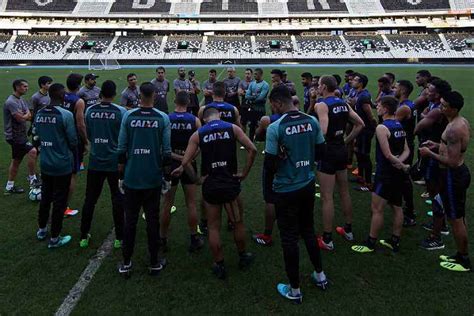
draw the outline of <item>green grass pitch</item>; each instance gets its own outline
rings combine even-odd
[[[443,251],[428,252],[419,248],[420,242],[427,234],[420,226],[403,230],[400,253],[395,256],[384,252],[367,255],[359,255],[352,252],[348,243],[335,235],[335,253],[323,253],[323,265],[332,285],[327,292],[321,292],[310,283],[311,266],[304,248],[301,246],[300,269],[304,301],[302,306],[291,305],[278,296],[275,285],[286,279],[277,228],[274,232],[275,244],[271,247],[261,248],[248,239],[248,249],[257,255],[255,263],[247,272],[238,271],[236,251],[231,234],[223,230],[222,235],[229,278],[224,282],[215,279],[210,272],[211,257],[207,245],[200,254],[191,255],[187,254],[188,236],[183,195],[179,189],[176,204],[178,211],[171,217],[169,265],[158,278],[149,277],[146,272],[148,261],[144,221],[139,222],[136,251],[134,257],[135,270],[131,279],[125,281],[116,273],[116,265],[121,258],[121,251],[114,251],[107,257],[74,310],[74,314],[86,315],[99,314],[115,315],[122,314],[261,314],[402,315],[474,315],[474,275],[448,272],[438,266],[438,256],[443,253],[450,254],[456,252],[452,236],[445,237],[447,248]],[[85,250],[78,248],[80,216],[64,220],[63,232],[73,235],[73,242],[62,249],[48,250],[45,243],[38,242],[35,236],[38,205],[29,201],[26,195],[0,197],[0,314],[53,314],[60,305],[112,228],[112,220],[108,188],[105,189],[96,209],[91,233],[93,238],[90,248]],[[245,221],[248,234],[262,230],[264,205],[261,192],[262,144],[260,142],[258,156],[250,176],[244,183],[242,193],[245,205]],[[474,118],[474,92],[473,85],[474,69],[468,66],[434,67],[427,68],[434,74],[450,81],[455,89],[462,92],[466,100],[462,114],[470,120]],[[0,72],[0,99],[4,100],[11,91],[11,81],[16,78],[26,78],[30,83],[30,95],[36,91],[36,80],[41,75],[49,75],[59,82],[64,82],[68,73],[75,71],[85,74],[87,69],[62,69],[52,68],[38,69],[2,68]],[[370,214],[370,194],[353,191],[352,195],[354,210],[354,230],[357,240],[362,240],[368,234]],[[377,78],[387,71],[394,71],[398,79],[414,80],[416,71],[427,67],[419,64],[409,67],[369,67],[358,65],[351,68],[369,75],[369,90],[375,94]],[[120,91],[126,86],[126,75],[132,71],[138,74],[140,82],[154,78],[154,69],[138,68],[99,72],[99,84],[106,79],[116,80]],[[288,68],[289,78],[297,82],[299,97],[303,97],[299,74],[309,70],[315,74],[343,74],[346,67],[319,68],[301,65],[297,67]],[[4,187],[10,156],[10,147],[2,140],[0,144],[0,182]],[[423,189],[415,185],[415,198],[419,224],[429,220],[426,214],[428,207],[419,196]],[[84,196],[86,173],[81,173],[71,207],[82,208]],[[314,215],[318,232],[321,225],[321,200],[316,200]],[[467,203],[467,216],[472,218],[474,190],[469,189]],[[16,183],[26,188],[26,165],[23,163]],[[391,213],[387,207],[385,228],[380,237],[390,235]],[[207,69],[198,68],[197,77],[202,83],[207,77]],[[168,67],[167,77],[170,81],[176,77],[176,67]],[[473,169],[473,150],[467,150],[467,164]],[[336,199],[336,224],[342,224],[342,216]],[[469,221],[470,241],[474,241],[474,225]],[[238,75],[243,76],[244,68],[238,68]],[[269,82],[269,69],[265,67],[266,78]],[[471,242],[471,254],[474,249]]]

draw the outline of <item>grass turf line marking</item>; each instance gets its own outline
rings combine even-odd
[[[65,316],[70,315],[80,299],[82,294],[91,281],[95,274],[98,270],[106,257],[111,253],[113,245],[114,239],[114,228],[112,230],[102,244],[93,257],[89,261],[89,263],[82,273],[79,279],[69,292],[67,296],[56,312],[54,316]]]

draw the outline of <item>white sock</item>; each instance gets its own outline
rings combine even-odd
[[[45,228],[39,228],[39,231],[42,232],[46,232],[47,231],[47,227],[43,227]]]
[[[13,188],[14,186],[14,181],[7,181],[6,190],[9,190]]]
[[[291,293],[293,296],[300,295],[301,293],[300,288],[294,289],[295,288],[291,288]]]
[[[315,271],[316,280],[319,282],[326,280],[326,277],[324,272],[323,271],[319,273]]]
[[[36,176],[34,173],[33,175],[29,175],[28,178],[28,179],[30,182],[34,180],[36,180]]]

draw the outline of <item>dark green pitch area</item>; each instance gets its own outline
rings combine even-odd
[[[304,304],[296,307],[278,296],[275,284],[286,280],[278,230],[274,231],[274,246],[265,248],[256,245],[248,238],[248,249],[257,255],[255,263],[246,273],[238,270],[236,249],[231,234],[223,229],[222,236],[229,276],[227,281],[216,280],[210,273],[211,256],[207,246],[199,254],[189,255],[187,249],[189,240],[183,196],[180,189],[176,200],[177,212],[171,216],[169,267],[157,278],[148,277],[146,267],[148,260],[144,222],[140,219],[134,260],[135,270],[131,279],[123,280],[115,271],[122,252],[114,250],[104,262],[74,310],[75,314],[205,314],[261,314],[402,315],[472,315],[474,311],[474,274],[453,273],[439,268],[438,255],[455,253],[452,236],[445,237],[446,247],[444,251],[429,252],[419,248],[419,243],[428,234],[419,226],[403,230],[400,254],[394,255],[381,251],[367,255],[353,254],[348,243],[338,236],[334,236],[336,251],[323,254],[323,264],[332,286],[324,293],[315,288],[310,281],[311,265],[302,246],[300,266]],[[0,196],[0,314],[53,314],[60,305],[112,228],[112,216],[108,189],[104,189],[104,193],[97,206],[91,233],[92,239],[90,248],[85,250],[78,247],[80,216],[64,220],[63,232],[73,236],[72,243],[62,249],[48,250],[45,242],[38,242],[35,235],[38,205],[28,200],[26,195]],[[243,184],[242,194],[245,205],[245,220],[248,234],[262,231],[264,204],[261,191],[262,152],[264,145],[260,142],[258,156],[250,176]],[[64,83],[67,75],[74,70],[86,74],[87,69],[0,69],[0,99],[4,101],[10,92],[12,79],[23,78],[30,82],[30,96],[37,90],[36,79],[42,75],[51,75],[56,81]],[[461,91],[467,100],[462,114],[469,119],[473,118],[474,91],[473,86],[474,68],[464,66],[427,68],[434,74],[450,81],[455,89]],[[370,194],[353,191],[352,195],[354,210],[354,230],[357,241],[366,238],[370,223]],[[352,68],[368,75],[370,79],[369,88],[375,95],[377,78],[387,71],[393,71],[399,79],[414,80],[416,71],[427,66],[399,67],[366,67],[359,65]],[[303,94],[299,75],[306,70],[318,75],[339,73],[342,77],[345,68],[315,68],[302,66],[288,68],[289,78],[296,81],[300,98]],[[99,72],[98,85],[105,79],[115,79],[121,91],[126,86],[126,75],[133,70],[123,69],[115,71]],[[10,147],[2,140],[0,144],[0,183],[4,188],[10,157]],[[426,213],[429,208],[420,197],[423,190],[416,185],[415,198],[419,224],[429,220]],[[81,209],[84,199],[86,173],[81,173],[71,207]],[[154,78],[154,69],[132,69],[138,74],[140,82]],[[385,227],[380,237],[391,235],[391,211],[387,207]],[[314,214],[317,230],[321,228],[321,202],[317,199]],[[26,187],[26,163],[22,165],[16,184]],[[474,225],[469,221],[471,258],[474,259]],[[468,194],[467,216],[472,218],[472,201],[474,192],[471,188]],[[336,224],[343,224],[343,218],[336,198]],[[207,69],[197,69],[197,77],[202,83],[207,77]],[[467,164],[473,169],[473,150],[467,150]],[[176,77],[176,68],[168,68],[167,78],[171,81]],[[270,81],[269,68],[265,68],[265,78]],[[238,68],[238,75],[243,76],[244,68]],[[222,79],[227,75],[218,67]],[[245,155],[241,152],[240,157],[242,162]],[[172,109],[172,92],[169,99]]]

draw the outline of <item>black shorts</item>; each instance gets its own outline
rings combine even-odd
[[[202,191],[203,197],[206,202],[210,204],[216,205],[220,205],[231,202],[237,199],[241,191],[240,183],[239,179],[231,176],[221,175],[209,175],[204,181],[202,187]]]
[[[430,184],[437,185],[440,183],[440,173],[439,162],[436,160],[432,158],[428,158],[427,163],[426,161],[425,178],[426,183]]]
[[[32,144],[28,142],[27,143],[19,144],[15,143],[10,140],[7,140],[8,144],[10,144],[11,148],[11,153],[12,159],[17,160],[22,160],[24,157],[26,155],[34,148]]]
[[[241,107],[240,112],[239,111],[240,115],[241,124],[244,126],[246,126],[250,121],[250,111],[251,111],[249,107]]]
[[[347,169],[347,161],[348,153],[346,145],[328,145],[327,150],[322,160],[318,161],[317,167],[317,171],[327,174],[331,175],[335,175],[337,171],[341,171]]]
[[[80,142],[77,147],[76,151],[74,152],[73,153],[73,174],[77,174],[81,169],[81,164],[82,164],[84,159],[85,145]]]
[[[356,143],[357,153],[361,154],[370,155],[371,151],[371,148],[372,140],[374,136],[374,132],[372,131],[363,131],[357,136],[356,141]]]
[[[264,201],[267,203],[274,204],[275,202],[275,193],[273,190],[273,177],[270,177],[267,172],[263,168],[262,175],[262,186]]]
[[[186,172],[182,172],[184,173],[179,177],[173,177],[171,180],[171,184],[172,186],[176,186],[181,182],[182,185],[189,185],[196,184],[196,183]],[[197,173],[197,169],[196,162],[192,162],[192,167],[195,173]],[[180,164],[176,163],[177,164],[173,163],[171,170],[173,170],[179,167]]]
[[[401,207],[402,203],[403,196],[401,188],[403,187],[404,180],[403,177],[394,177],[390,179],[389,178],[385,179],[375,179],[374,189],[373,193],[377,195],[386,200],[389,205]]]
[[[465,216],[466,196],[468,187],[470,186],[471,178],[470,172],[467,166],[464,164],[456,168],[449,168],[445,169],[441,168],[440,171],[441,186],[439,195],[441,199],[444,212],[449,219],[457,219],[464,218]]]

